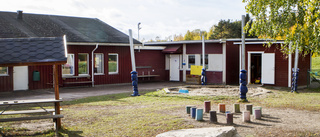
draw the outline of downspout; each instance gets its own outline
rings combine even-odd
[[[94,53],[97,49],[99,45],[100,44],[96,44],[96,47],[93,49],[92,54],[92,87],[94,87]]]

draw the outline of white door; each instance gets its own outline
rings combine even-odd
[[[14,84],[13,82],[14,88],[14,90],[28,90],[28,66],[19,66],[17,67],[13,67],[13,78]]]
[[[262,72],[261,83],[266,84],[274,84],[275,82],[275,54],[273,53],[265,53],[263,54],[262,55]]]
[[[170,81],[179,81],[180,79],[180,75],[179,62],[180,64],[179,60],[179,58],[180,60],[179,55],[170,55]]]

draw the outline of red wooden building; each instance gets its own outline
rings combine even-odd
[[[21,11],[16,12],[0,12],[0,38],[43,37],[60,37],[66,34],[67,51],[68,53],[67,64],[63,65],[59,65],[59,86],[76,86],[80,85],[124,83],[130,83],[130,78],[131,64],[129,42],[129,36],[112,27],[96,18],[86,18],[50,15],[30,14],[26,14]],[[4,91],[21,90],[29,90],[51,88],[53,87],[53,69],[52,65],[42,66],[36,66],[12,67],[0,67],[0,92]],[[35,81],[33,77],[33,72],[38,72],[40,75],[40,81]],[[141,46],[141,43],[134,39],[134,46]],[[34,44],[34,48],[38,47]],[[19,51],[21,49],[15,49]]]
[[[63,87],[70,86],[110,84],[121,83],[130,83],[131,60],[129,44],[129,36],[123,33],[103,22],[95,18],[85,18],[61,16],[33,14],[23,14],[21,11],[17,13],[11,12],[0,12],[0,38],[41,37],[60,37],[66,34],[67,52],[68,52],[67,63],[59,66],[59,85]],[[186,81],[191,65],[201,65],[202,55],[202,45],[201,41],[150,42],[142,44],[138,41],[134,39],[136,64],[139,80],[139,82],[146,81]],[[248,70],[248,82],[253,83],[258,79],[261,79],[261,83],[276,86],[291,86],[291,69],[293,65],[293,55],[286,56],[281,53],[277,43],[268,48],[262,46],[266,41],[255,39],[246,39],[246,70]],[[240,39],[228,39],[226,40],[205,40],[205,65],[207,69],[207,79],[210,84],[239,84],[240,58]],[[26,66],[22,68],[12,67],[0,67],[0,92],[6,91],[53,88],[53,69],[52,65],[42,66]],[[310,69],[310,55],[299,58],[299,66],[300,70],[299,79],[299,85],[307,85],[307,69]],[[33,77],[33,72],[39,72],[40,76],[40,81],[35,81]],[[19,75],[12,72],[21,72]],[[22,85],[20,88],[13,85]]]
[[[246,49],[245,53],[246,57],[246,69],[248,72],[248,83],[253,84],[260,84],[287,87],[291,87],[291,71],[293,67],[294,55],[284,55],[280,50],[280,45],[281,41],[275,43],[269,48],[263,45],[268,43],[264,40],[254,39],[246,39]],[[226,40],[205,40],[205,64],[207,71],[207,81],[211,84],[239,84],[239,76],[241,60],[241,43],[240,39],[228,39]],[[176,42],[156,42],[144,43],[145,46],[163,46],[165,47],[163,51],[165,60],[165,67],[167,76],[170,81],[186,81],[186,77],[190,72],[190,65],[198,65],[202,66],[202,41],[178,41]],[[298,82],[299,87],[307,85],[307,72],[311,67],[311,56],[309,55],[299,57],[299,63],[298,67],[300,70]]]

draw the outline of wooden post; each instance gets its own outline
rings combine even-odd
[[[58,65],[56,64],[55,63],[53,67],[54,81],[54,85],[55,95],[55,99],[57,100],[61,99],[59,97],[59,87],[58,72]],[[59,115],[60,113],[60,104],[61,103],[57,102],[55,104],[55,114]],[[61,118],[57,118],[55,122],[56,126],[56,130],[60,129],[61,127]]]

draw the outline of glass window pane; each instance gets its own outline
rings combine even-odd
[[[108,63],[108,67],[109,73],[118,73],[118,54],[109,54],[108,57],[109,55]]]
[[[191,68],[191,65],[195,65],[195,55],[188,55],[188,68]]]
[[[68,54],[67,59],[67,63],[63,65],[62,66],[62,74],[64,75],[69,74],[74,75],[74,55],[72,54]]]
[[[95,58],[95,60],[94,73],[104,73],[103,64],[103,54],[94,54]]]
[[[8,75],[8,67],[0,67],[0,75]]]
[[[208,68],[208,54],[206,54],[205,57],[205,66],[207,70]],[[203,63],[202,55],[201,56],[201,67],[203,64],[202,61]]]
[[[88,54],[78,54],[78,73],[81,74],[88,74]]]

